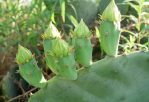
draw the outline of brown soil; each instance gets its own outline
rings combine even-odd
[[[11,51],[3,53],[0,53],[0,80],[2,78],[13,65],[15,65],[15,57],[16,51],[17,50],[13,49]]]

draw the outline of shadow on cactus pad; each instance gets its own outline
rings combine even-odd
[[[29,102],[149,102],[149,52],[138,52],[140,53],[135,53],[133,54],[120,56],[116,58],[108,58],[108,57],[102,60],[96,62],[92,64],[89,68],[85,68],[79,71],[78,74],[78,79],[74,81],[68,80],[60,79],[57,77],[55,77],[48,82],[48,85],[30,97]]]

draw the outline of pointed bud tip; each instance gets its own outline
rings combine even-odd
[[[82,18],[80,22],[78,25],[74,30],[74,35],[77,37],[87,37],[91,35],[91,34],[88,27],[87,26],[84,22]]]
[[[115,5],[115,0],[111,0],[111,1],[104,11],[102,15],[102,19],[104,20],[115,21],[113,22],[121,21],[121,15],[119,10],[116,4]]]
[[[26,62],[32,58],[32,53],[26,48],[20,45],[18,45],[18,52],[16,56],[16,61],[18,64],[22,64]]]
[[[60,33],[53,23],[51,21],[48,27],[45,31],[42,37],[43,37],[43,39],[57,38],[60,38]]]
[[[70,51],[69,53],[69,47],[68,43],[61,39],[56,39],[54,43],[53,41],[52,49],[52,53],[58,57],[61,57],[69,55]]]

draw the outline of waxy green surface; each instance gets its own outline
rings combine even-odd
[[[49,81],[47,86],[40,90],[32,96],[30,97],[29,102],[148,102],[149,100],[149,52],[143,53],[145,52],[139,52],[141,53],[136,53],[128,55],[120,56],[116,58],[111,57],[98,61],[94,63],[89,67],[83,69],[78,72],[78,76],[77,80],[71,81],[72,80],[61,79],[57,77],[55,77]]]

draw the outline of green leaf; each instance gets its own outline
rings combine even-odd
[[[149,100],[149,96],[148,98],[149,92],[149,61],[149,52],[143,53],[145,52],[139,52],[141,53],[136,53],[129,55],[120,56],[116,58],[106,58],[97,62],[93,63],[89,68],[85,68],[81,70],[79,70],[78,74],[78,79],[73,81],[57,78],[59,77],[54,77],[53,79],[49,80],[47,87],[45,87],[30,97],[29,102],[148,102]]]
[[[130,31],[126,29],[121,29],[121,32],[125,32],[134,36],[137,37],[137,35],[131,31]]]
[[[97,27],[95,27],[96,34],[97,38],[101,38],[100,37],[100,33]],[[101,39],[99,39],[99,40],[100,40]]]
[[[68,15],[68,17],[73,25],[76,27],[77,27],[79,23],[78,22],[75,18],[76,17],[71,16],[73,15]]]
[[[133,21],[135,22],[133,23],[138,23],[138,18],[132,15],[130,15],[129,18]]]
[[[56,23],[55,20],[55,13],[53,9],[52,8],[50,16],[50,20],[55,23]]]
[[[129,2],[128,4],[133,8],[134,8],[134,11],[135,9],[138,14],[139,12],[140,6],[138,5],[132,4],[134,3]]]
[[[61,12],[61,14],[63,22],[65,22],[65,0],[60,0]]]
[[[55,23],[56,23],[55,20],[55,10],[57,5],[57,1],[53,2],[54,1],[50,1],[48,5],[50,5],[50,20]]]

